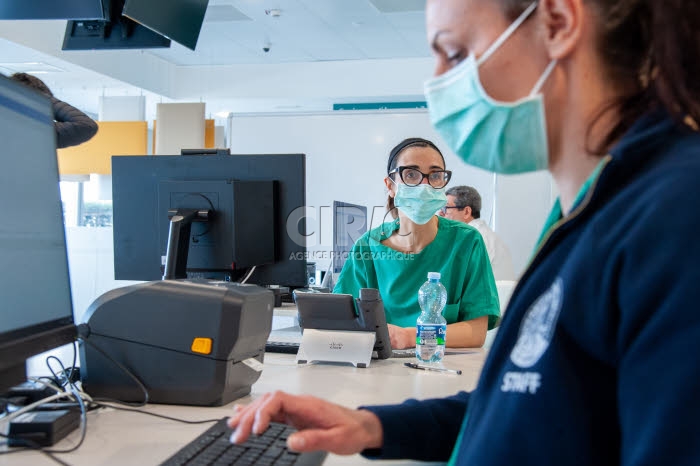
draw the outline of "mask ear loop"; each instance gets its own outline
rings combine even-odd
[[[491,57],[496,51],[535,10],[538,5],[538,1],[535,1],[525,10],[523,12],[496,40],[476,61],[478,67]]]
[[[531,97],[539,93],[544,84],[549,77],[555,67],[557,63],[557,60],[552,60],[547,67],[542,75],[536,83],[532,90],[530,94]]]

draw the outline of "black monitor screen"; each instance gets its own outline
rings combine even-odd
[[[113,216],[115,278],[121,280],[160,280],[166,273],[167,254],[173,219],[188,216],[192,219],[189,233],[178,243],[187,250],[186,277],[241,281],[249,272],[246,283],[300,287],[306,285],[306,243],[304,215],[305,195],[305,156],[301,154],[270,155],[116,156],[112,158]]]
[[[166,48],[170,47],[171,41],[165,37],[124,17],[110,21],[93,21],[85,20],[67,21],[62,50],[96,50]]]
[[[62,209],[60,198],[53,118],[50,102],[39,94],[5,78],[0,76],[0,153],[3,168],[0,172],[0,209],[6,214],[0,232],[0,269],[4,273],[0,285],[0,296],[2,303],[0,322],[0,391],[23,381],[26,358],[72,341],[74,330],[71,297]]]
[[[152,0],[148,1],[138,0],[126,0],[123,9],[123,14],[137,22],[191,49],[195,50],[209,0]]]
[[[104,19],[103,4],[102,0],[2,0],[0,3],[0,19],[7,20],[54,19]]]
[[[333,273],[340,273],[347,258],[354,244],[367,230],[367,210],[366,206],[334,201],[333,206]]]
[[[71,20],[67,21],[62,50],[144,49],[151,48],[170,48],[171,40],[153,31],[122,15],[124,0],[104,0],[105,10],[105,20]]]

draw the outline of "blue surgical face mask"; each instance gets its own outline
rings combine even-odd
[[[502,45],[536,8],[538,2],[534,2],[487,50],[478,60],[473,54],[458,66],[442,75],[428,81],[425,85],[425,93],[432,124],[451,149],[467,163],[485,170],[502,174],[517,174],[546,169],[548,164],[548,149],[545,114],[542,96],[539,92],[557,62],[551,62],[535,85],[529,96],[513,103],[498,102],[491,98],[484,89],[479,79],[478,68]]]
[[[394,205],[412,221],[417,224],[424,225],[447,203],[447,200],[444,188],[438,189],[433,188],[428,184],[421,184],[417,186],[409,186],[402,183],[395,183],[397,187],[397,192],[394,198]]]

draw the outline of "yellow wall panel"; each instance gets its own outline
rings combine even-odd
[[[205,119],[205,148],[215,148],[215,120],[211,119]]]
[[[98,121],[99,130],[96,135],[88,141],[80,145],[58,150],[58,157],[59,173],[64,174],[111,174],[111,155],[147,155],[147,141],[148,133],[147,122],[143,121]]]

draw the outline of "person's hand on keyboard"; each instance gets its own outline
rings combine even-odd
[[[236,413],[228,420],[228,426],[234,430],[230,440],[235,443],[244,443],[252,433],[263,433],[270,422],[283,422],[293,426],[299,431],[287,437],[287,445],[289,449],[300,452],[322,450],[342,455],[354,454],[370,448],[381,448],[383,441],[382,425],[374,413],[364,410],[353,410],[310,396],[296,396],[281,392],[268,393],[246,406],[235,406]]]

